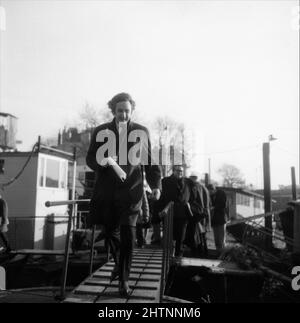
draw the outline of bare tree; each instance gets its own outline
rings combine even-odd
[[[218,173],[222,176],[223,180],[223,185],[227,187],[242,187],[245,185],[245,181],[243,178],[243,176],[239,169],[235,166],[230,164],[223,164],[223,165],[218,171]]]
[[[96,108],[92,105],[90,103],[86,102],[83,107],[82,111],[79,113],[80,121],[79,121],[83,128],[88,129],[92,129],[96,127],[98,125],[105,122],[109,121],[111,118],[111,112],[107,109],[100,109]]]
[[[183,162],[186,166],[190,163],[188,162],[190,155],[190,147],[188,144],[188,136],[186,136],[186,130],[184,124],[176,121],[168,116],[162,117],[157,117],[154,121],[152,125],[152,137],[155,148],[156,147],[159,149],[165,149],[170,159],[171,163],[178,161]],[[171,168],[171,164],[170,166],[164,168],[164,175],[169,174]],[[172,160],[171,154],[175,157],[175,161]],[[161,161],[164,162],[164,160]]]

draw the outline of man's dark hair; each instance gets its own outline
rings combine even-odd
[[[132,108],[132,112],[134,110],[135,106],[135,102],[130,95],[130,94],[122,92],[114,96],[108,103],[108,107],[111,109],[112,113],[115,113],[116,104],[120,102],[122,102],[126,101],[130,102]]]

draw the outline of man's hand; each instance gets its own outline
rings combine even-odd
[[[101,166],[106,167],[110,166],[109,162],[109,158],[103,158],[100,164]],[[113,157],[109,157],[112,158],[116,163],[117,159],[117,156],[111,156]]]
[[[0,225],[0,232],[6,233],[7,231],[8,233],[8,225],[7,224],[4,224]]]
[[[151,198],[154,200],[159,200],[161,193],[159,189],[153,189],[152,191]]]

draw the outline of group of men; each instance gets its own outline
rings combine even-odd
[[[119,279],[119,293],[123,296],[128,296],[130,292],[129,279],[132,257],[132,253],[135,243],[136,226],[145,198],[144,184],[145,179],[152,191],[147,197],[156,203],[157,215],[169,201],[174,201],[174,221],[175,255],[181,255],[183,251],[183,241],[190,245],[192,249],[196,248],[195,238],[196,232],[200,232],[199,237],[203,239],[206,228],[210,221],[210,201],[214,202],[214,198],[209,199],[205,188],[191,179],[183,178],[183,166],[174,166],[172,175],[162,180],[160,167],[153,160],[151,154],[151,143],[148,129],[143,126],[132,121],[131,117],[135,107],[135,102],[128,93],[118,93],[107,103],[113,115],[113,120],[96,128],[92,136],[86,159],[87,165],[96,172],[96,180],[93,194],[90,205],[91,224],[102,225],[105,238],[110,247],[114,259],[115,265],[111,275],[111,280]],[[214,207],[212,212],[216,214],[218,208]]]
[[[154,241],[160,241],[160,230],[156,229],[162,217],[161,212],[170,202],[174,202],[173,213],[173,239],[175,242],[175,256],[182,256],[184,251],[184,245],[188,246],[191,250],[191,256],[207,256],[208,249],[207,246],[206,233],[213,229],[216,248],[218,253],[221,253],[225,245],[226,204],[226,195],[223,190],[217,189],[211,183],[207,187],[199,182],[196,174],[192,174],[189,178],[183,176],[184,170],[183,165],[174,165],[172,175],[162,179],[162,191],[161,198],[156,203],[153,222],[154,224]]]

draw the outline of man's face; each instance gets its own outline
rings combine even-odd
[[[213,196],[216,191],[215,189],[211,188],[208,189],[210,195],[212,196],[212,194]]]
[[[195,183],[197,183],[198,177],[193,175],[189,177],[191,178],[190,179]]]
[[[132,107],[130,102],[128,101],[121,101],[123,102],[118,102],[116,105],[114,116],[115,116],[117,122],[127,122],[131,118],[132,112]]]
[[[183,177],[183,167],[181,166],[175,166],[173,170],[173,173],[176,178],[178,178],[178,179]]]

